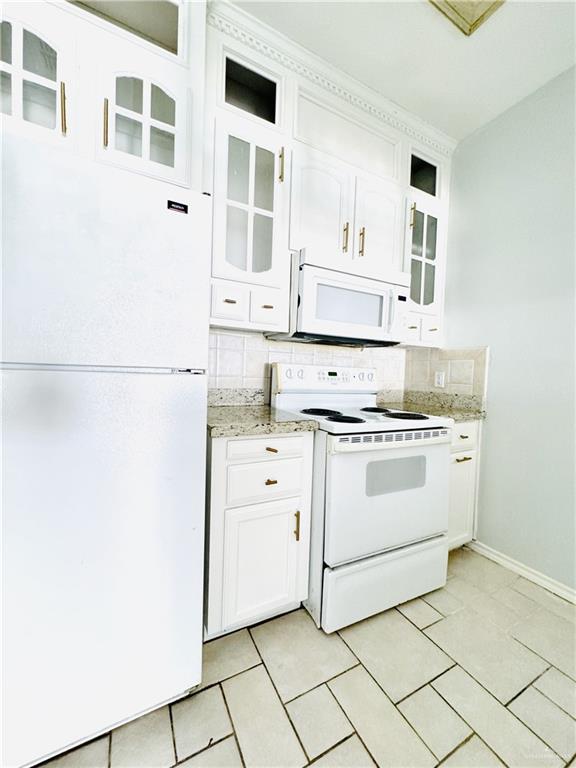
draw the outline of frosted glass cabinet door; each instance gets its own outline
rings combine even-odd
[[[285,208],[287,204],[288,172],[286,149],[276,133],[240,120],[228,120],[217,125],[215,151],[213,277],[283,288],[289,265]]]
[[[439,315],[441,302],[441,290],[444,268],[444,247],[442,241],[442,220],[438,205],[415,196],[408,200],[406,215],[406,236],[405,267],[411,273],[410,292],[410,304],[412,309],[429,314]]]
[[[63,147],[71,144],[71,136],[77,135],[79,114],[73,97],[77,75],[73,66],[76,44],[76,36],[68,14],[46,3],[19,3],[9,2],[3,4],[3,19],[0,25],[0,108],[3,130],[57,143]]]

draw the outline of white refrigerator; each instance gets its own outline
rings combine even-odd
[[[6,135],[3,140],[2,471],[3,766],[30,765],[178,697],[201,681],[203,574],[210,201],[204,195],[82,159],[72,153]]]

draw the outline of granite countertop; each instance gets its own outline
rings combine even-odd
[[[318,428],[318,422],[304,416],[299,418],[297,414],[282,411],[263,405],[248,405],[242,406],[224,405],[222,406],[209,406],[207,419],[208,433],[211,437],[232,437],[248,435],[258,435],[281,434],[294,432],[313,431]]]
[[[424,413],[432,416],[447,417],[452,419],[456,422],[464,422],[482,420],[486,418],[486,412],[480,409],[465,409],[452,405],[437,405],[407,402],[390,402],[378,401],[378,405],[392,409]]]

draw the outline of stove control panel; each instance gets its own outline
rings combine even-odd
[[[278,393],[292,391],[315,392],[343,391],[350,392],[376,392],[376,370],[372,368],[361,368],[349,367],[274,363],[272,367],[272,393]]]

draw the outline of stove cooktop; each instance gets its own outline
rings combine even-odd
[[[300,409],[299,413],[314,419],[319,422],[319,428],[333,434],[346,434],[364,432],[375,432],[433,428],[445,425],[446,420],[420,413],[415,413],[374,406],[352,407],[346,406],[339,403],[337,409],[315,407]]]

